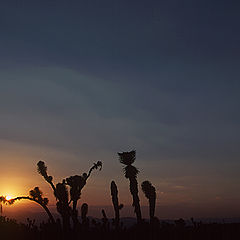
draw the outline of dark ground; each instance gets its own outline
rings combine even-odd
[[[110,239],[123,240],[132,239],[130,240],[141,239],[153,239],[176,240],[209,240],[225,240],[240,239],[240,223],[212,223],[206,224],[192,220],[192,224],[186,225],[184,219],[179,219],[172,224],[165,222],[161,222],[157,221],[151,225],[149,223],[145,222],[139,225],[135,225],[129,228],[128,229],[120,226],[119,229],[115,229],[111,222],[93,222],[89,228],[89,225],[82,226],[80,223],[78,229],[73,230],[66,232],[62,230],[60,222],[54,225],[49,223],[41,223],[38,227],[33,220],[28,219],[28,224],[19,223],[15,220],[4,217],[0,217],[0,239],[9,239],[13,240],[29,239],[43,240],[58,239],[62,240],[67,239],[93,239],[106,240]]]

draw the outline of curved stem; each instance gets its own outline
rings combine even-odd
[[[25,199],[28,200],[33,201],[39,204],[40,205],[41,205],[48,215],[49,218],[52,223],[55,223],[55,221],[52,215],[47,206],[42,204],[38,201],[37,200],[27,196],[20,196],[22,197],[18,197],[11,199],[13,201]]]
[[[91,167],[86,178],[86,181],[88,179],[91,173],[95,167],[95,165]]]
[[[51,182],[48,183],[51,185],[51,186],[54,192],[54,195],[56,193],[56,189],[55,185]]]
[[[94,163],[94,164],[90,169],[86,178],[87,181],[87,179],[90,175],[93,170],[94,169],[98,169],[99,166],[101,171],[102,167],[102,165],[101,161],[96,162],[98,163]]]

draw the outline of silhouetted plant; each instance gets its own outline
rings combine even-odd
[[[51,186],[54,192],[54,195],[56,190],[56,189],[52,181],[53,179],[53,177],[48,175],[47,172],[47,167],[43,161],[39,161],[37,164],[38,168],[37,169],[40,175],[41,174],[44,178]]]
[[[83,203],[81,207],[81,214],[82,222],[83,226],[87,227],[88,225],[87,212],[88,214],[88,204],[87,203]]]
[[[70,203],[71,201],[73,202],[72,215],[73,222],[75,226],[75,228],[78,224],[79,223],[78,220],[77,203],[80,198],[82,189],[86,184],[87,179],[90,177],[91,173],[94,169],[96,169],[100,168],[99,170],[103,169],[102,168],[102,163],[101,161],[97,161],[99,162],[93,164],[88,173],[83,173],[82,176],[77,175],[73,176],[70,176],[70,177],[66,179],[66,184],[70,186]]]
[[[39,161],[37,164],[37,169],[38,171],[51,186],[53,190],[55,196],[57,200],[56,207],[57,205],[57,210],[61,216],[63,221],[63,227],[66,232],[70,230],[70,224],[71,208],[69,207],[68,194],[65,181],[64,181],[61,183],[59,183],[55,186],[53,183],[53,177],[48,175],[47,172],[47,167],[43,161]]]
[[[138,194],[138,188],[137,175],[139,172],[137,168],[131,165],[134,163],[134,162],[136,158],[136,151],[132,150],[134,151],[118,153],[120,160],[121,163],[127,166],[124,168],[125,177],[130,180],[130,191],[132,195],[133,200],[133,204],[137,218],[137,222],[140,223],[142,222],[141,210],[140,206],[140,202]]]
[[[81,190],[86,183],[86,181],[83,176],[74,175],[76,176],[72,176],[66,179],[66,184],[70,186],[70,200],[69,204],[70,204],[72,200],[73,204],[72,211],[72,217],[75,228],[77,226],[79,222],[78,221],[77,203],[77,202],[80,198],[81,192]]]
[[[71,176],[62,181],[62,183],[59,183],[55,186],[53,182],[53,177],[48,175],[47,172],[47,167],[43,161],[39,161],[37,165],[38,167],[38,171],[51,186],[53,190],[55,196],[57,200],[57,210],[60,214],[62,218],[63,222],[63,226],[65,231],[69,231],[70,227],[70,217],[72,217],[73,223],[75,229],[77,227],[79,223],[78,219],[77,202],[80,198],[81,194],[81,191],[86,184],[86,182],[89,177],[94,169],[102,168],[102,163],[103,162],[99,161],[98,162],[93,164],[88,173],[83,173],[82,176],[77,175],[73,176]],[[70,201],[69,199],[69,195],[67,187],[67,185],[70,186]],[[71,202],[73,202],[72,209],[70,206]]]
[[[102,163],[103,162],[99,161],[98,162],[93,164],[93,165],[90,169],[87,175],[87,179],[90,175],[91,173],[94,169],[98,170],[96,169],[100,168],[99,171],[102,169]]]
[[[14,198],[9,200],[3,199],[3,202],[7,203],[11,205],[15,203],[15,201],[20,200],[26,199],[27,200],[33,201],[41,205],[48,215],[51,222],[54,223],[55,223],[55,221],[52,215],[47,206],[48,202],[48,198],[43,198],[42,193],[42,191],[40,191],[39,187],[36,187],[32,190],[30,190],[29,195],[30,196],[22,196]]]
[[[63,222],[63,226],[65,231],[69,231],[70,229],[70,222],[71,212],[71,208],[69,205],[69,199],[68,192],[65,181],[61,182],[63,183],[58,183],[56,184],[56,188],[55,195],[58,201],[57,200],[56,207],[57,205],[57,210],[60,214],[62,218]]]
[[[143,193],[144,193],[149,202],[149,209],[150,223],[152,223],[154,219],[155,210],[156,200],[156,191],[154,186],[152,186],[152,184],[148,181],[143,181],[141,185]]]
[[[114,224],[117,229],[119,226],[120,217],[119,210],[123,208],[123,204],[120,204],[119,206],[118,195],[118,191],[117,186],[113,180],[111,183],[111,192],[113,207],[114,205],[115,217]]]

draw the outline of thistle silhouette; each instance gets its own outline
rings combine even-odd
[[[75,226],[79,224],[78,218],[77,203],[80,198],[82,189],[86,184],[87,180],[90,176],[92,171],[99,168],[100,171],[102,168],[102,163],[101,161],[97,161],[99,162],[93,164],[88,173],[83,173],[82,176],[77,175],[73,176],[71,176],[68,178],[66,178],[66,184],[70,186],[70,203],[73,202],[72,209],[72,218]]]
[[[53,182],[53,177],[48,175],[47,171],[47,167],[43,161],[39,161],[37,164],[37,169],[39,173],[39,174],[43,176],[47,183],[49,183],[53,190],[54,196],[55,196],[57,200],[56,207],[57,205],[57,210],[61,216],[62,218],[63,224],[63,228],[65,232],[68,232],[70,229],[70,223],[71,209],[69,206],[68,196],[68,192],[66,186],[65,181],[62,181],[62,183],[59,183],[55,186]]]
[[[130,180],[130,193],[132,194],[133,202],[132,206],[133,205],[137,219],[137,222],[140,223],[142,222],[141,210],[140,206],[140,202],[138,194],[138,188],[137,175],[139,172],[137,168],[132,165],[134,162],[136,158],[136,152],[134,149],[133,151],[127,152],[118,153],[120,162],[121,163],[127,166],[124,168],[125,177]]]
[[[76,228],[79,224],[78,218],[77,203],[80,198],[82,189],[86,184],[87,179],[90,177],[91,173],[94,169],[102,170],[102,163],[103,162],[99,161],[93,164],[88,173],[83,173],[80,177],[79,175],[71,176],[67,178],[62,180],[62,183],[57,183],[55,187],[53,181],[53,177],[48,175],[47,171],[47,167],[43,161],[39,161],[37,165],[38,167],[38,171],[51,186],[53,190],[55,196],[57,200],[57,210],[60,214],[62,218],[63,222],[63,227],[66,233],[70,230],[70,217],[72,217],[74,228]],[[68,192],[67,185],[70,187],[70,193]],[[73,204],[71,209],[71,201]],[[69,199],[70,196],[70,201]]]
[[[22,196],[18,197],[8,200],[6,200],[6,198],[2,196],[1,198],[0,196],[0,202],[6,203],[11,205],[15,203],[15,201],[20,200],[28,200],[33,201],[38,204],[45,210],[48,215],[49,219],[52,223],[55,223],[55,221],[52,215],[47,206],[48,202],[48,198],[43,198],[42,193],[42,191],[38,188],[40,187],[36,187],[32,190],[30,190],[29,195],[30,196]]]
[[[141,185],[143,193],[144,193],[149,202],[149,209],[150,223],[153,223],[155,211],[156,199],[156,191],[154,186],[152,186],[151,182],[147,181],[143,181]]]

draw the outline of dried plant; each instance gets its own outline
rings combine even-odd
[[[139,172],[137,168],[131,165],[134,163],[134,162],[136,158],[136,152],[135,150],[128,152],[126,152],[118,153],[120,162],[121,163],[127,166],[126,167],[124,167],[125,178],[129,179],[130,185],[130,193],[132,194],[133,202],[134,209],[137,217],[137,222],[140,223],[142,222],[141,210],[140,206],[140,202],[138,194],[138,188],[137,175]]]

